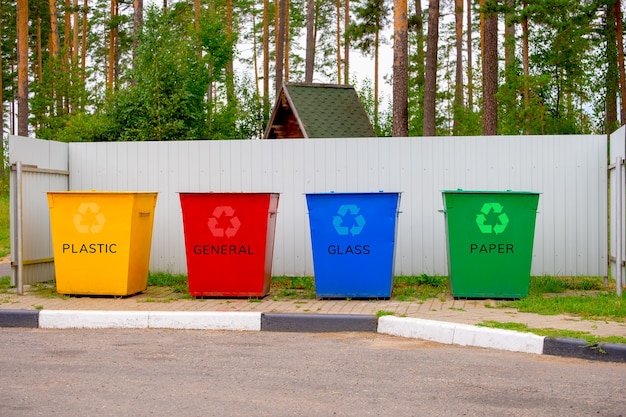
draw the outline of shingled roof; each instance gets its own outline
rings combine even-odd
[[[271,115],[264,138],[269,139],[296,138],[330,138],[353,137],[376,137],[375,132],[354,88],[348,85],[310,84],[296,84],[286,83],[281,90]]]

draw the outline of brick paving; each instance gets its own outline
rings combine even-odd
[[[166,288],[150,287],[148,291],[128,297],[70,296],[49,295],[26,284],[23,295],[17,295],[14,288],[5,293],[0,293],[0,309],[93,310],[124,311],[222,311],[231,312],[236,311],[276,313],[329,314],[363,314],[374,315],[382,311],[405,317],[413,317],[454,323],[477,324],[488,321],[523,323],[530,328],[548,328],[581,331],[600,336],[617,336],[626,337],[626,323],[588,320],[566,315],[547,316],[520,312],[514,309],[496,307],[495,300],[475,300],[455,299],[449,296],[444,299],[434,298],[422,301],[372,300],[280,299],[270,294],[262,299],[180,298],[180,294],[173,294]]]

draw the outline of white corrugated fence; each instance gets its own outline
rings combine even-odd
[[[186,273],[183,227],[178,192],[280,192],[272,275],[314,275],[305,194],[317,192],[376,192],[380,190],[402,193],[396,245],[395,275],[447,275],[446,235],[441,191],[447,189],[532,191],[541,193],[537,217],[532,275],[606,276],[608,263],[607,192],[607,137],[603,135],[574,135],[566,136],[363,138],[259,140],[86,143],[58,144],[66,148],[70,190],[158,191],[150,266],[152,271]],[[52,142],[11,136],[11,162],[31,163],[38,155],[48,153]],[[47,205],[33,202],[42,198],[24,193],[25,204],[37,204],[37,216],[47,216]],[[41,244],[42,237],[49,243],[49,235],[35,233],[24,237],[24,247]]]

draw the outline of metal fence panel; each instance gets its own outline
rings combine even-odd
[[[199,141],[124,143],[71,143],[69,149],[71,173],[70,189],[114,189],[132,191],[158,191],[151,269],[184,273],[186,269],[181,214],[177,191],[280,192],[280,198],[273,271],[274,275],[313,275],[309,228],[304,194],[314,192],[354,192],[397,191],[402,193],[398,233],[395,271],[397,275],[436,274],[445,275],[447,271],[446,242],[441,191],[445,189],[522,190],[541,192],[532,269],[533,275],[607,275],[607,186],[606,137],[599,135],[569,136],[455,137],[287,140],[275,141]]]
[[[626,260],[626,248],[624,244],[626,241],[626,211],[624,194],[625,190],[626,168],[624,164],[626,157],[626,127],[622,126],[619,130],[610,135],[610,144],[609,159],[610,167],[609,171],[610,203],[610,207],[609,224],[611,225],[610,242],[610,268],[611,276],[615,278],[616,283],[624,284],[624,278],[626,275],[626,270],[624,267],[624,260]],[[622,287],[618,284],[616,287],[619,296],[622,292]],[[621,268],[617,268],[619,264],[621,264]]]
[[[54,270],[48,205],[46,191],[67,190],[69,185],[68,176],[68,144],[14,136],[9,136],[9,156],[12,167],[10,182],[10,218],[12,273],[11,280],[13,285],[45,281],[54,278]],[[23,163],[19,182],[15,165],[18,161]],[[18,272],[20,279],[18,284]]]
[[[607,276],[607,137],[598,135],[570,136],[446,137],[232,141],[125,142],[115,143],[61,143],[24,138],[10,139],[10,160],[60,170],[69,168],[69,190],[158,191],[159,195],[156,209],[150,266],[152,270],[185,274],[186,266],[182,220],[178,191],[250,192],[277,192],[281,194],[276,228],[273,275],[314,275],[305,194],[316,192],[375,192],[381,190],[402,193],[398,226],[395,275],[447,274],[446,240],[441,191],[447,189],[502,190],[527,190],[541,193],[536,229],[532,274]],[[27,185],[27,216],[33,219],[33,227],[25,236],[25,246],[47,247],[35,256],[51,256],[46,191],[64,189],[67,184],[57,177],[53,180],[34,179],[38,184]]]

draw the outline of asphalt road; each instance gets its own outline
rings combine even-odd
[[[228,332],[164,330],[55,330],[0,328],[0,416],[248,416],[534,416],[626,416],[626,365],[470,348],[463,348],[369,333],[323,333]]]

